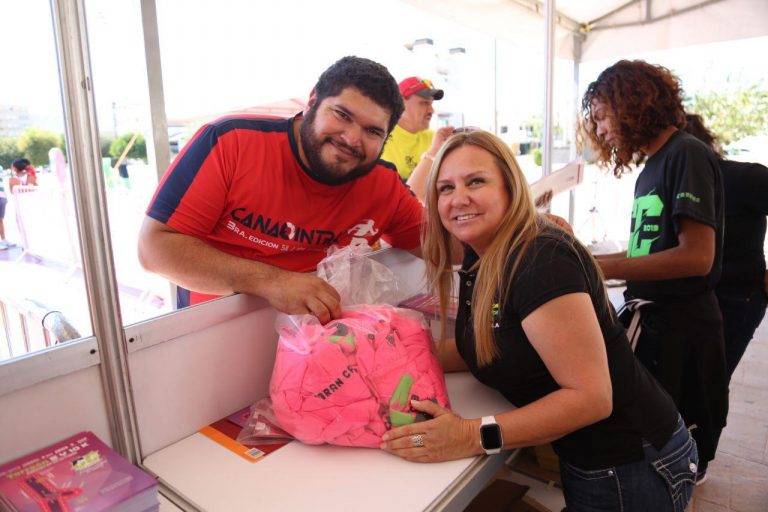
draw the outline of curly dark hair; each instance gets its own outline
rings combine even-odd
[[[630,169],[628,165],[641,163],[646,156],[642,148],[654,140],[662,131],[671,126],[681,128],[685,127],[685,116],[682,87],[678,78],[667,68],[640,60],[621,60],[603,71],[587,88],[582,100],[583,128],[586,135],[598,153],[598,161],[613,165],[613,173],[617,177]],[[615,148],[608,145],[605,140],[597,135],[595,122],[592,116],[592,104],[596,99],[609,107],[620,134],[620,146]]]
[[[387,132],[391,132],[397,123],[404,109],[404,103],[397,83],[386,67],[369,59],[353,56],[346,56],[336,62],[323,72],[313,90],[316,101],[312,108],[320,104],[323,99],[340,95],[348,87],[354,87],[377,104],[390,112],[390,119]]]
[[[717,137],[712,131],[707,128],[701,116],[697,114],[692,114],[686,114],[686,124],[684,130],[706,144],[715,154],[717,158],[722,160],[724,157],[723,152]]]

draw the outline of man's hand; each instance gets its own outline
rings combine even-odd
[[[325,281],[313,275],[288,271],[279,271],[276,276],[263,286],[262,295],[275,309],[288,314],[311,314],[315,316],[324,324],[331,320],[341,316],[340,297],[336,289]]]
[[[194,237],[180,233],[162,223],[147,217],[142,227],[139,238],[139,257],[142,265],[146,270],[156,273],[185,288],[203,293],[222,295],[238,292],[264,297],[276,310],[290,314],[314,314],[323,324],[341,315],[339,293],[329,284],[316,276],[284,270],[261,262],[227,254]]]

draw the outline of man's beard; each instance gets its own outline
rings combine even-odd
[[[321,139],[314,134],[315,108],[310,108],[303,119],[299,129],[300,143],[309,165],[308,174],[317,181],[326,185],[335,186],[347,183],[370,173],[376,165],[376,160],[369,163],[360,165],[345,172],[339,170],[323,161],[321,153],[323,145],[330,142],[330,138]],[[364,156],[356,149],[346,145],[342,142],[337,140],[335,144],[353,152],[358,157]]]

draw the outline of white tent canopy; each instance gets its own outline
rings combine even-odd
[[[556,35],[558,57],[573,58],[573,35],[580,36],[583,40],[580,61],[612,58],[632,53],[762,36],[768,36],[768,0],[560,0],[555,3],[557,28]],[[523,45],[543,37],[544,2],[535,0],[405,0],[410,4],[496,37]]]

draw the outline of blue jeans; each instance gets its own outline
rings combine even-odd
[[[695,442],[686,428],[681,417],[678,421],[674,434],[659,452],[649,443],[643,442],[645,457],[643,461],[595,470],[583,470],[561,460],[560,467],[567,512],[594,512],[598,511],[615,512],[684,512],[693,492],[698,464],[698,454]]]

